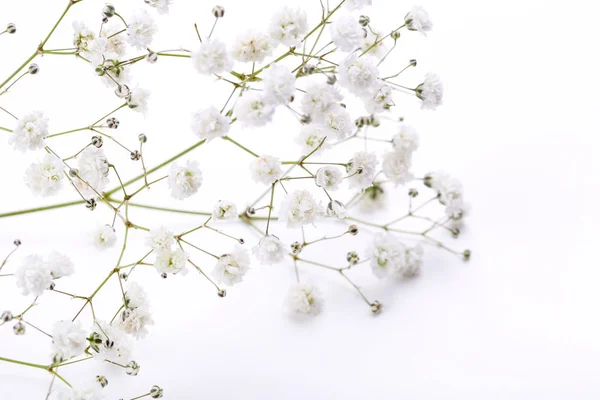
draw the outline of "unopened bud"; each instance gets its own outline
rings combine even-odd
[[[128,86],[126,85],[120,85],[115,89],[115,93],[118,97],[123,98],[130,96],[131,92]]]
[[[215,17],[216,18],[220,18],[224,17],[224,15],[225,11],[223,6],[217,5],[212,10],[212,12]]]
[[[151,63],[152,64],[156,63],[156,62],[158,59],[158,54],[154,52],[150,52],[145,58],[147,62]]]
[[[372,313],[376,315],[380,313],[382,309],[382,305],[380,302],[376,301],[370,304],[370,305]]]
[[[357,235],[359,231],[357,225],[350,225],[348,229],[348,231],[351,235],[355,236]]]
[[[464,260],[469,260],[471,256],[471,251],[467,249],[468,250],[464,250],[463,255]]]
[[[130,153],[130,157],[132,161],[137,161],[141,159],[141,153],[137,150],[134,151]]]
[[[155,399],[162,398],[163,396],[163,389],[156,385],[155,385],[151,388],[150,393],[150,397]]]
[[[16,25],[13,23],[9,23],[6,28],[6,32],[10,34],[14,34],[16,31]]]
[[[303,245],[297,241],[291,244],[292,253],[295,255],[299,254],[302,250],[303,249]]]
[[[68,173],[69,173],[70,178],[71,177],[75,177],[77,176],[79,172],[78,169],[74,168],[70,168]]]
[[[223,298],[226,297],[226,290],[224,289],[219,289],[217,295],[218,293],[218,296]]]
[[[114,16],[115,14],[115,8],[112,4],[108,3],[103,7],[102,11],[102,15],[106,18],[110,18]]]
[[[139,134],[138,138],[141,143],[146,143],[147,141],[147,137],[146,135],[142,133],[143,134]]]
[[[86,208],[90,209],[92,211],[96,208],[97,204],[95,199],[91,198],[93,199],[90,199],[86,200]]]
[[[29,74],[34,75],[38,73],[39,71],[39,66],[37,64],[33,63],[29,66],[28,70]]]
[[[417,189],[413,188],[411,188],[408,193],[409,196],[414,198],[418,196],[418,193]]]
[[[14,245],[18,247],[18,245],[19,247],[22,243],[20,239],[15,239],[13,242]]]
[[[96,376],[96,379],[100,384],[102,388],[106,387],[108,385],[108,381],[106,377],[102,376]]]
[[[347,253],[347,260],[350,265],[354,265],[358,264],[359,260],[360,260],[359,256],[356,252],[352,251]]]
[[[107,126],[111,129],[117,129],[119,125],[119,120],[115,119],[117,118],[111,117],[113,118],[109,118],[106,120]]]
[[[310,124],[311,120],[311,117],[308,115],[302,115],[300,119],[301,124],[307,125],[305,124]]]
[[[13,319],[13,315],[12,312],[8,311],[4,311],[1,315],[0,313],[0,325],[9,322]]]
[[[136,362],[134,361],[130,361],[126,366],[126,374],[131,376],[135,376],[138,375],[140,369],[140,365]]]
[[[412,59],[409,61],[409,65],[413,66],[411,67],[416,67],[417,65],[417,61],[416,59]]]
[[[19,322],[13,326],[13,330],[14,334],[20,336],[20,335],[24,335],[26,333],[26,329],[25,325],[21,322]]]
[[[337,76],[332,74],[333,75],[328,75],[327,80],[327,84],[332,85],[334,85],[337,81]]]
[[[399,39],[401,35],[399,30],[394,30],[396,31],[392,31],[390,35],[393,40],[395,40]]]
[[[359,24],[364,27],[366,27],[370,22],[370,18],[367,16],[361,15],[359,18]]]
[[[91,143],[97,148],[99,148],[103,146],[103,140],[101,136],[93,136],[91,139]]]

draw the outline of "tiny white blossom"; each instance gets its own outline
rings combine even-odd
[[[144,50],[149,47],[157,30],[156,24],[153,18],[144,10],[138,10],[128,21],[127,31],[129,44],[139,50]]]
[[[451,177],[447,174],[441,171],[427,174],[425,178],[425,184],[431,187],[438,192],[440,203],[446,206],[445,212],[447,216],[453,219],[460,219],[467,209],[467,205],[463,199],[463,189],[462,185],[458,180]]]
[[[67,276],[72,275],[74,271],[74,266],[71,260],[66,256],[57,252],[51,252],[48,257],[47,265],[51,274],[54,279],[58,279]]]
[[[297,190],[288,194],[287,194],[282,203],[279,213],[279,220],[286,223],[289,228],[299,227],[307,224],[311,224],[324,215],[325,211],[320,203],[319,204],[308,190]]]
[[[53,352],[59,360],[66,360],[79,355],[83,353],[87,346],[86,333],[82,328],[79,321],[74,322],[70,321],[58,321],[53,325],[52,334],[52,348]]]
[[[164,227],[160,227],[156,229],[151,229],[146,239],[146,244],[155,250],[166,250],[170,249],[175,242],[174,236],[173,232],[169,230]]]
[[[286,247],[279,238],[273,235],[268,235],[261,238],[256,246],[253,247],[252,251],[255,256],[262,264],[271,265],[282,261],[288,251]]]
[[[377,114],[382,112],[390,108],[394,103],[392,98],[393,92],[390,86],[385,84],[376,84],[371,92],[363,98],[365,105],[367,111],[372,114]]]
[[[350,10],[356,10],[372,5],[372,0],[346,0],[345,4],[343,5]]]
[[[230,56],[225,44],[219,40],[210,38],[211,39],[205,39],[191,55],[193,65],[200,74],[211,75],[230,71],[233,65],[233,61]]]
[[[213,271],[213,275],[218,283],[223,283],[229,286],[231,286],[242,281],[244,276],[249,268],[250,262],[248,252],[237,244],[230,253],[223,255],[219,258]]]
[[[88,43],[86,51],[87,56],[91,62],[92,66],[97,66],[103,63],[105,59],[105,53],[107,52],[108,40],[106,37],[95,37],[92,41]]]
[[[410,30],[417,31],[425,35],[426,33],[431,31],[433,27],[433,24],[428,13],[427,13],[422,6],[415,5],[412,9],[405,17],[405,21],[408,29]]]
[[[229,132],[231,120],[230,118],[221,114],[213,105],[209,107],[199,111],[193,115],[192,128],[193,132],[201,139],[206,139],[208,142],[215,138],[224,136]]]
[[[96,36],[94,31],[90,30],[83,22],[79,21],[74,21],[72,25],[74,30],[73,39],[73,43],[79,50],[85,54],[87,51],[88,45],[93,41]]]
[[[287,67],[277,64],[271,64],[264,74],[264,88],[265,96],[273,102],[275,103],[286,104],[294,97],[296,90],[296,78]]]
[[[95,360],[105,363],[105,360],[109,360],[124,365],[131,361],[132,342],[130,338],[122,331],[115,326],[99,320],[92,328],[91,331],[96,332],[102,340],[102,343],[98,344],[97,348],[92,347],[90,351]]]
[[[155,260],[154,266],[159,274],[168,273],[185,275],[188,271],[186,267],[188,256],[186,252],[179,248],[174,250],[168,249],[158,251]]]
[[[154,8],[158,11],[159,14],[164,14],[168,13],[170,4],[171,4],[171,0],[145,0],[145,3]]]
[[[404,268],[402,272],[402,276],[407,278],[412,277],[419,274],[423,261],[423,257],[424,253],[423,248],[420,244],[415,246],[416,247],[408,248],[406,252],[406,263]]]
[[[374,91],[373,90],[378,81],[378,69],[372,58],[367,56],[359,57],[355,54],[347,58],[339,65],[339,81],[341,85],[345,87],[351,92],[359,96],[366,96]]]
[[[30,255],[25,257],[21,265],[15,272],[16,283],[19,288],[21,288],[23,296],[31,294],[35,296],[39,296],[51,285],[53,277],[47,265],[39,255]]]
[[[399,184],[403,184],[411,180],[413,177],[410,171],[412,162],[411,157],[411,153],[407,152],[401,152],[393,151],[387,153],[383,156],[382,169],[385,176],[397,185]]]
[[[147,90],[142,88],[137,87],[133,89],[132,88],[130,96],[127,99],[127,104],[129,108],[137,112],[144,114],[148,111],[148,99],[151,93]]]
[[[323,114],[333,106],[339,103],[342,99],[341,95],[333,86],[326,83],[316,83],[318,84],[313,84],[307,88],[302,98],[301,107],[304,114],[309,115],[314,119],[322,118]]]
[[[392,142],[395,150],[401,152],[412,152],[418,149],[420,141],[419,135],[415,129],[410,125],[406,124],[402,124],[399,129],[398,133],[392,138]]]
[[[376,211],[379,211],[384,209],[388,201],[388,192],[380,185],[374,185],[365,189],[360,199],[359,205],[362,212],[368,213],[372,213]]]
[[[235,114],[240,123],[244,126],[253,127],[260,127],[265,125],[271,121],[276,107],[262,94],[258,92],[246,92],[237,102],[234,109]]]
[[[27,150],[35,150],[42,149],[45,145],[44,137],[48,136],[48,119],[39,111],[34,111],[27,114],[18,120],[16,125],[9,137],[9,144],[13,145],[14,149],[24,152]]]
[[[271,37],[276,41],[286,46],[293,46],[298,45],[303,37],[308,31],[308,25],[306,13],[303,9],[293,9],[284,5],[275,12],[271,20],[268,30]]]
[[[76,187],[85,197],[94,198],[104,190],[109,181],[108,177],[109,173],[109,167],[108,162],[103,150],[94,146],[89,146],[77,157],[78,163],[78,176],[73,178],[72,181]]]
[[[53,154],[47,153],[44,157],[42,161],[35,162],[28,167],[25,174],[25,181],[27,186],[31,189],[34,194],[44,196],[49,196],[54,195],[62,188],[63,172],[66,168],[60,159]]]
[[[375,173],[378,162],[376,155],[373,153],[362,151],[361,152],[357,152],[349,162],[346,168],[349,178],[348,177],[350,188],[354,188],[363,189],[371,186]]]
[[[379,60],[381,60],[385,57],[388,52],[388,49],[385,43],[386,43],[384,39],[386,35],[382,34],[378,31],[370,27],[366,30],[367,34],[365,38],[361,47],[361,53],[366,52],[364,53],[373,56]]]
[[[98,250],[103,250],[112,247],[115,245],[117,238],[114,228],[110,225],[104,225],[99,227],[93,232],[92,237],[92,242]]]
[[[127,289],[125,293],[125,297],[127,302],[126,305],[129,308],[136,308],[146,306],[148,305],[148,297],[142,286],[135,282],[128,283]]]
[[[324,302],[323,294],[317,287],[310,283],[299,283],[294,285],[289,289],[285,304],[290,313],[305,314],[315,315],[319,314],[322,310]]]
[[[355,125],[348,111],[340,105],[336,104],[323,113],[323,123],[329,132],[333,133],[335,137],[339,140],[343,139],[353,133]]]
[[[200,171],[198,162],[194,161],[188,160],[184,167],[176,163],[172,164],[167,181],[170,188],[172,197],[181,200],[189,197],[196,193],[202,184],[202,172]]]
[[[416,90],[417,97],[422,100],[421,109],[434,110],[442,104],[444,91],[442,82],[438,76],[429,72],[425,77],[424,82],[417,87]]]
[[[115,325],[122,331],[133,336],[137,339],[145,337],[148,333],[147,326],[154,324],[151,314],[147,305],[133,309],[126,308],[117,318]]]
[[[345,52],[350,52],[360,47],[365,37],[365,31],[359,23],[357,18],[350,14],[343,14],[334,20],[330,27],[331,38],[339,50]]]
[[[242,62],[261,62],[272,53],[273,47],[270,37],[263,33],[251,30],[239,35],[234,42],[232,53],[235,60]]]
[[[338,189],[343,179],[343,175],[340,169],[332,166],[326,166],[318,169],[315,175],[315,181],[316,185],[329,191],[334,191]]]
[[[335,200],[333,200],[329,202],[327,209],[327,214],[329,217],[333,217],[341,219],[345,219],[348,215],[348,212],[344,204],[339,201]]]
[[[256,182],[268,185],[272,184],[278,180],[284,175],[281,167],[281,163],[278,158],[268,155],[264,155],[253,160],[250,164],[250,170],[252,179]]]
[[[63,389],[61,391],[59,394],[59,400],[105,400],[105,397],[101,391],[100,392],[101,388],[100,384],[95,386],[83,387],[71,387]]]
[[[381,279],[390,276],[395,273],[403,270],[406,264],[406,246],[400,242],[398,238],[391,234],[387,233],[380,233],[375,236],[370,248],[367,252],[371,258],[370,263],[373,272],[375,276]]]
[[[101,36],[106,38],[107,42],[105,50],[105,58],[110,59],[112,58],[117,59],[125,54],[127,49],[126,42],[123,35],[117,33],[121,31],[121,26],[116,22],[112,22],[105,25],[102,30]]]
[[[213,209],[212,216],[215,220],[237,220],[238,214],[237,208],[234,203],[224,200],[219,200],[216,204]]]
[[[294,141],[301,146],[302,154],[309,154],[325,139],[331,134],[331,131],[321,124],[311,124],[302,126],[299,134]],[[330,141],[325,140],[319,149],[314,154],[321,153],[323,150],[331,147]],[[335,136],[335,134],[330,136]]]

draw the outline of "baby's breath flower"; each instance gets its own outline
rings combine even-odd
[[[372,5],[372,0],[346,0],[345,4],[344,4],[347,9],[352,10],[356,10],[364,8],[365,6],[369,6]]]
[[[323,124],[327,129],[331,133],[339,140],[343,139],[348,136],[351,135],[354,129],[355,125],[348,111],[342,106],[335,104],[326,111],[323,115]]]
[[[236,245],[232,251],[227,254],[223,255],[219,258],[213,271],[213,275],[218,283],[223,283],[229,286],[231,286],[242,281],[244,276],[249,268],[250,262],[248,252],[239,245]]]
[[[418,147],[420,142],[419,136],[416,130],[410,125],[406,124],[402,124],[399,128],[398,133],[393,137],[392,142],[395,150],[401,152],[411,152],[416,151]]]
[[[150,45],[157,30],[155,22],[151,16],[144,10],[138,10],[134,15],[129,18],[127,27],[128,43],[133,47],[139,50],[144,50]]]
[[[238,101],[235,107],[234,111],[237,118],[243,126],[252,127],[261,127],[271,122],[275,109],[275,105],[263,94],[256,92],[246,92]]]
[[[230,118],[221,114],[213,105],[209,107],[201,110],[193,115],[192,125],[192,129],[199,138],[209,141],[217,137],[225,136],[229,131],[231,120]]]
[[[324,300],[322,292],[315,286],[311,283],[299,283],[290,287],[286,300],[286,307],[290,313],[305,314],[316,315],[320,313],[323,307]]]
[[[361,47],[361,53],[364,52],[369,55],[373,56],[379,60],[381,60],[387,55],[388,51],[385,40],[383,40],[385,35],[376,30],[369,26],[366,30],[367,34],[365,38]]]
[[[93,41],[96,36],[95,32],[89,29],[83,22],[79,21],[74,21],[72,25],[74,30],[73,39],[73,43],[84,56],[88,51],[88,45]]]
[[[256,182],[268,185],[272,184],[278,180],[284,175],[281,167],[281,163],[278,158],[268,155],[264,155],[253,160],[250,164],[250,170],[252,179]]]
[[[428,110],[434,110],[442,104],[443,98],[443,85],[440,79],[437,75],[431,73],[427,73],[425,77],[424,82],[417,87],[416,90],[417,97],[422,100],[422,104],[421,108]]]
[[[301,128],[300,132],[295,141],[301,146],[302,154],[308,154],[318,147],[321,142],[331,134],[331,131],[321,124],[311,124],[309,125],[305,125]],[[322,146],[313,154],[317,154],[323,152],[323,150],[331,147],[331,145],[326,139]]]
[[[313,84],[307,88],[302,98],[301,107],[304,114],[309,115],[313,118],[316,119],[322,118],[323,114],[329,110],[333,106],[337,104],[342,100],[342,96],[333,86],[326,83],[316,83],[318,84]]]
[[[59,321],[54,324],[52,332],[52,350],[57,360],[63,361],[82,354],[87,346],[86,334],[79,321],[74,322],[70,321]]]
[[[279,238],[273,235],[268,235],[261,238],[259,242],[252,250],[252,251],[255,256],[262,264],[271,265],[282,261],[287,252],[287,246],[283,244]]]
[[[405,17],[405,21],[408,29],[413,31],[417,31],[425,35],[428,32],[432,30],[433,24],[426,10],[421,6],[416,5],[412,9]]]
[[[293,228],[313,223],[323,216],[324,216],[325,212],[322,205],[318,203],[309,191],[305,190],[297,190],[288,194],[287,194],[282,203],[279,213],[279,220],[287,223],[288,228]]]
[[[188,160],[184,167],[176,163],[173,163],[167,181],[171,191],[171,195],[175,198],[181,200],[189,197],[196,193],[202,184],[202,173],[199,168],[198,162],[194,161]]]
[[[363,189],[371,186],[375,173],[378,162],[376,155],[373,153],[362,151],[361,152],[357,152],[349,162],[346,168],[349,178],[350,187],[353,188]]]
[[[53,252],[49,254],[47,264],[53,279],[58,279],[73,274],[74,270],[74,266],[71,260],[66,256],[57,252]]]
[[[109,171],[108,163],[103,149],[93,146],[89,146],[77,157],[78,163],[78,175],[72,179],[73,183],[80,192],[87,198],[95,197],[104,190],[109,181],[108,177]]]
[[[115,362],[124,365],[131,361],[132,341],[124,332],[115,326],[102,321],[97,321],[92,328],[92,331],[96,333],[99,343],[93,343],[90,345],[91,349],[91,353],[94,359],[103,363],[107,360]]]
[[[129,308],[136,308],[146,306],[148,306],[148,297],[142,286],[135,282],[130,282],[125,293],[126,305]]]
[[[101,386],[96,384],[95,386],[85,387],[70,387],[62,389],[59,395],[59,400],[106,400],[105,396],[101,392]]]
[[[174,236],[173,232],[169,230],[164,227],[158,227],[160,228],[150,230],[150,231],[146,239],[146,244],[155,250],[165,250],[170,249],[175,242]]]
[[[343,175],[340,169],[332,166],[326,166],[318,169],[315,175],[315,181],[316,185],[325,189],[329,191],[334,191],[338,189],[340,184],[343,179]]]
[[[378,69],[372,58],[367,56],[359,57],[355,54],[345,59],[340,65],[339,70],[339,81],[341,85],[345,87],[351,92],[359,96],[367,96],[373,92],[374,88],[378,81]]]
[[[34,111],[27,114],[17,121],[16,125],[9,137],[9,143],[17,150],[24,152],[27,150],[37,150],[43,148],[45,145],[44,137],[48,136],[48,119],[39,111]]]
[[[410,171],[412,161],[411,160],[411,152],[403,152],[394,151],[386,153],[383,157],[382,169],[385,176],[397,185],[399,184],[403,184],[411,180],[413,177]]]
[[[188,271],[186,267],[188,256],[186,252],[179,248],[174,250],[168,249],[158,251],[155,260],[154,266],[159,274],[164,274],[168,273],[185,275]]]
[[[329,217],[333,217],[341,219],[345,219],[348,215],[348,212],[344,204],[339,201],[335,200],[333,200],[328,203],[328,206],[326,212]]]
[[[394,104],[392,97],[393,92],[390,86],[385,84],[376,83],[373,89],[369,94],[364,96],[363,98],[365,105],[367,111],[372,114],[377,114],[382,112],[390,108]]]
[[[229,201],[223,200],[219,200],[213,209],[212,217],[217,220],[236,220],[238,217],[238,212],[235,204]]]
[[[263,33],[252,30],[239,35],[234,42],[232,52],[234,59],[240,62],[263,62],[266,57],[272,54],[273,46],[270,37]]]
[[[293,97],[296,91],[296,80],[295,75],[291,73],[287,67],[277,64],[271,64],[269,68],[265,71],[264,80],[264,87],[265,97],[273,103],[288,104]]]
[[[217,74],[231,70],[233,62],[224,43],[217,39],[210,38],[203,41],[192,54],[192,62],[197,71],[205,75],[210,75]]]
[[[35,162],[26,170],[25,179],[27,186],[31,189],[33,193],[43,196],[49,196],[54,195],[62,188],[62,181],[64,176],[63,172],[66,168],[60,159],[53,154],[47,153],[41,161]]]
[[[154,8],[158,11],[159,14],[167,14],[169,10],[169,7],[171,3],[171,0],[144,0],[146,4]]]
[[[132,89],[131,93],[127,99],[127,103],[129,108],[146,115],[148,108],[148,99],[151,93],[147,90],[142,88],[137,87]]]
[[[104,225],[99,227],[93,232],[92,237],[92,242],[98,250],[103,250],[112,247],[115,245],[117,238],[114,228],[110,225]]]
[[[148,333],[147,326],[154,324],[151,314],[147,305],[133,309],[126,308],[117,318],[115,323],[118,328],[125,333],[133,335],[137,339],[144,338]]]
[[[357,18],[350,14],[345,14],[337,17],[330,26],[331,37],[338,49],[344,52],[350,52],[360,47],[365,37],[365,32],[359,23]]]
[[[35,296],[39,296],[51,285],[53,277],[50,270],[40,255],[30,255],[25,257],[21,265],[15,272],[16,283],[18,287],[20,287],[23,295],[27,295],[31,294]]]
[[[293,46],[298,45],[303,37],[308,31],[308,25],[306,13],[303,9],[293,9],[287,6],[283,6],[276,11],[271,20],[268,31],[273,40],[287,46]]]

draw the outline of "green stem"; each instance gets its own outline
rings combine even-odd
[[[39,364],[30,363],[26,362],[17,360],[1,357],[0,356],[0,361],[3,361],[16,364],[42,369],[46,369],[49,367]]]
[[[225,136],[222,138],[228,141],[229,141],[237,146],[255,157],[259,158],[259,155],[252,151],[247,148],[236,141],[232,139],[228,136]]]
[[[19,67],[1,84],[0,85],[0,89],[3,87],[11,80],[24,68],[38,55],[37,49],[23,64]]]
[[[85,203],[86,202],[82,200],[77,200],[79,201],[75,201],[57,204],[49,206],[40,207],[16,211],[0,214],[0,218],[10,217],[13,216],[44,211],[48,210],[61,208],[68,207]]]

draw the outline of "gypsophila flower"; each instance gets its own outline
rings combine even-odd
[[[49,287],[52,282],[53,277],[47,265],[39,255],[29,255],[24,258],[21,265],[15,272],[16,283],[19,288],[21,288],[23,296],[31,294],[35,296],[39,296]]]
[[[268,29],[270,36],[276,41],[287,46],[293,46],[298,45],[303,37],[308,31],[308,25],[306,13],[303,9],[295,9],[285,6],[278,9],[274,14]]]
[[[42,161],[35,162],[28,167],[25,174],[25,180],[26,184],[32,191],[35,195],[48,196],[55,195],[62,187],[63,172],[66,168],[60,159],[53,154],[47,153],[44,157]]]
[[[121,31],[121,26],[117,22],[113,22],[108,24],[104,25],[100,36],[105,37],[107,40],[104,56],[108,59],[112,58],[117,59],[125,55],[127,49],[126,42],[123,35],[117,33]]]
[[[345,14],[337,17],[330,26],[331,37],[338,49],[344,52],[349,52],[359,48],[363,40],[364,40],[365,32],[359,23],[357,18],[349,14]]]
[[[49,254],[47,264],[48,267],[53,279],[57,279],[74,274],[74,266],[71,260],[66,256],[57,252],[53,252]]]
[[[339,140],[343,139],[353,133],[355,125],[348,111],[342,106],[335,104],[323,113],[323,124],[329,132],[333,133],[335,137]]]
[[[328,203],[328,206],[326,212],[329,217],[333,217],[341,219],[345,219],[348,215],[348,212],[344,204],[339,201],[335,200],[333,200]]]
[[[79,355],[83,353],[87,346],[86,333],[82,328],[79,321],[74,322],[70,321],[60,321],[53,324],[52,335],[52,351],[58,361],[63,361]]]
[[[157,28],[154,19],[144,10],[138,10],[128,21],[127,31],[128,37],[128,43],[133,47],[139,50],[144,50],[150,45],[157,30]]]
[[[250,262],[248,252],[239,245],[236,245],[232,251],[227,254],[223,255],[219,258],[213,271],[213,275],[218,283],[223,283],[229,286],[231,286],[242,281],[244,276],[249,268]]]
[[[105,59],[105,54],[107,47],[108,43],[108,39],[105,37],[97,37],[87,44],[87,47],[85,52],[90,61],[92,66],[95,67],[103,63]]]
[[[425,75],[424,82],[416,88],[416,96],[422,100],[421,109],[434,110],[443,103],[443,85],[438,75],[430,73]]]
[[[373,56],[379,60],[381,60],[387,55],[388,51],[385,40],[384,41],[385,35],[376,30],[371,27],[366,29],[367,34],[363,41],[361,48],[361,55],[363,51],[364,53]]]
[[[252,30],[239,35],[234,42],[232,53],[235,60],[242,62],[261,62],[272,53],[273,47],[270,37],[263,33]]]
[[[407,152],[400,152],[395,151],[386,153],[383,157],[382,169],[385,176],[397,185],[399,184],[403,184],[411,180],[413,177],[410,172],[411,164],[411,153]]]
[[[231,120],[230,118],[221,114],[213,105],[209,107],[201,110],[193,115],[192,128],[193,132],[200,138],[209,141],[217,137],[225,136],[229,131]]]
[[[73,184],[84,196],[89,198],[98,196],[104,189],[108,183],[109,165],[103,150],[94,146],[89,146],[77,157],[78,163],[78,175],[72,179]]]
[[[318,83],[312,85],[307,88],[302,99],[301,106],[303,113],[317,119],[322,118],[323,114],[327,111],[334,105],[338,104],[342,99],[341,94],[331,85],[324,83]]]
[[[388,197],[387,193],[381,185],[376,184],[365,189],[360,198],[360,207],[361,211],[366,213],[370,213],[381,210],[386,206],[387,201]]]
[[[99,227],[93,232],[92,237],[92,242],[98,250],[103,250],[112,247],[115,245],[117,238],[116,233],[114,229],[111,225],[104,225]]]
[[[282,261],[287,252],[287,246],[283,244],[279,238],[273,235],[268,235],[261,238],[256,246],[253,247],[252,251],[255,256],[260,262],[262,264],[271,265]]]
[[[150,93],[148,90],[137,87],[133,89],[132,88],[130,96],[127,99],[127,104],[129,108],[141,113],[144,114],[148,111],[148,100]]]
[[[297,190],[286,195],[282,203],[279,213],[279,220],[287,223],[288,228],[293,228],[313,223],[318,219],[325,215],[325,211],[321,204],[317,202],[310,192],[306,190]]]
[[[171,0],[144,0],[146,4],[156,9],[157,10],[159,14],[164,14],[168,13],[170,4],[171,4]]]
[[[371,92],[368,96],[363,97],[366,110],[372,114],[377,114],[382,112],[388,109],[394,105],[392,97],[393,92],[390,86],[385,84],[376,84]]]
[[[315,181],[316,185],[326,190],[330,191],[334,191],[338,189],[343,179],[343,175],[340,169],[332,166],[326,166],[318,169],[315,175]]]
[[[233,61],[230,56],[224,43],[217,39],[210,38],[203,41],[193,53],[191,53],[193,66],[201,73],[207,75],[219,74],[223,72],[230,71],[233,65]]]
[[[107,360],[119,363],[119,364],[124,365],[131,361],[132,341],[123,331],[114,326],[102,321],[98,321],[91,329],[96,333],[101,342],[90,346],[93,351],[91,351],[92,356],[97,360],[103,363]]]
[[[410,30],[417,31],[425,35],[428,32],[432,30],[433,24],[428,14],[422,6],[415,5],[412,9],[405,17],[405,21],[408,29]]]
[[[160,228],[150,230],[150,231],[146,239],[146,244],[155,250],[166,250],[170,249],[175,242],[174,236],[173,232],[169,230],[164,227],[158,227]]]
[[[262,94],[257,92],[246,92],[238,101],[235,107],[234,111],[237,118],[243,126],[254,127],[261,127],[271,122],[275,109],[274,104]]]
[[[159,274],[168,273],[185,275],[188,271],[186,267],[188,256],[186,252],[179,248],[174,250],[168,249],[158,251],[155,260],[154,266]]]
[[[125,333],[133,335],[137,339],[143,338],[148,334],[147,326],[154,324],[151,314],[147,305],[133,309],[125,309],[116,319],[116,326]]]
[[[301,146],[302,154],[308,154],[318,147],[321,142],[328,137],[331,132],[324,125],[318,124],[303,125],[295,141]],[[326,139],[323,144],[314,154],[321,153],[325,149],[329,148],[332,146]],[[332,137],[336,135],[333,133]]]
[[[351,92],[359,96],[363,96],[372,92],[375,85],[378,81],[378,69],[372,58],[367,56],[359,57],[355,54],[346,58],[339,66],[339,81],[341,85],[345,87]]]
[[[285,304],[287,308],[291,313],[317,315],[322,311],[324,300],[322,292],[315,286],[311,283],[299,283],[294,285],[289,289]]]
[[[345,4],[343,5],[350,10],[356,10],[372,5],[372,0],[346,0]]]
[[[170,172],[167,181],[170,188],[172,197],[182,200],[191,196],[197,192],[202,183],[202,172],[200,171],[198,162],[194,161],[188,160],[184,166],[180,166],[176,163],[172,164]]]
[[[88,29],[86,25],[82,22],[78,21],[74,21],[72,25],[74,30],[73,40],[73,44],[77,47],[80,52],[86,53],[88,45],[93,41],[96,36],[92,30]]]
[[[59,400],[105,400],[105,396],[101,392],[101,385],[97,385],[92,387],[70,387],[62,390],[59,395]]]
[[[230,221],[238,219],[238,212],[235,204],[229,201],[223,200],[219,200],[213,209],[212,217],[216,220],[228,220]]]
[[[126,307],[131,308],[136,308],[146,306],[148,305],[148,297],[142,286],[135,282],[128,283],[128,286],[125,295],[126,303]]]
[[[284,175],[281,167],[281,163],[278,158],[272,156],[264,155],[253,160],[250,164],[250,170],[252,179],[256,182],[268,185],[272,184],[278,180]]]
[[[406,265],[406,246],[400,242],[398,238],[391,234],[387,233],[378,233],[375,237],[371,246],[367,253],[371,258],[370,265],[375,276],[381,279],[403,270]]]
[[[395,150],[401,152],[411,152],[416,151],[418,147],[420,142],[419,136],[416,130],[412,126],[405,124],[400,125],[398,133],[393,137],[392,142]]]
[[[27,114],[18,120],[16,125],[9,137],[9,144],[13,145],[14,149],[24,152],[27,150],[37,150],[42,148],[45,146],[45,142],[44,138],[48,135],[48,119],[39,111],[34,111]]]
[[[362,151],[361,152],[357,152],[349,162],[346,168],[349,178],[348,177],[350,188],[354,188],[363,189],[371,186],[375,173],[378,162],[376,155],[373,153]]]
[[[406,263],[404,268],[402,271],[402,276],[407,278],[412,277],[419,274],[423,261],[423,257],[424,253],[423,249],[421,245],[417,245],[414,247],[406,249]]]
[[[293,97],[296,91],[296,78],[287,67],[276,64],[271,64],[264,74],[264,87],[265,97],[273,103],[288,104]]]

